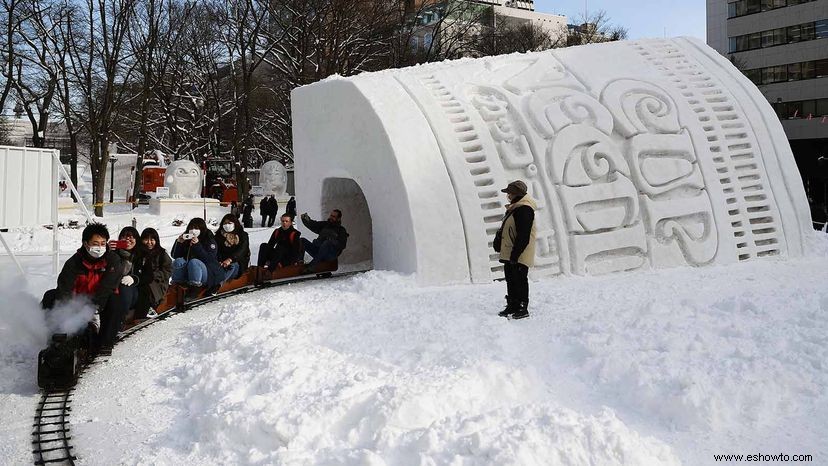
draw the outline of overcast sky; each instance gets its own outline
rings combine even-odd
[[[705,16],[706,0],[586,0],[588,11],[605,10],[612,24],[628,28],[630,39],[657,37],[664,37],[666,31],[667,37],[680,36],[693,36],[706,41]],[[534,0],[535,10],[539,12],[568,15],[569,22],[573,23],[582,17],[585,7],[585,0]]]

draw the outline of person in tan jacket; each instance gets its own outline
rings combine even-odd
[[[509,201],[502,224],[495,237],[493,246],[496,252],[500,252],[500,262],[504,264],[505,279],[507,286],[507,307],[497,315],[517,319],[528,317],[529,288],[528,283],[528,268],[534,265],[535,247],[535,229],[534,222],[536,203],[527,193],[527,185],[522,181],[518,180],[510,183],[502,192],[506,193]]]

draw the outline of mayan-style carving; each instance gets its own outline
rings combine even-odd
[[[653,84],[639,81],[622,79],[611,83],[602,91],[601,101],[612,114],[615,119],[617,131],[625,137],[631,137],[637,134],[646,133],[676,133],[680,131],[677,110],[671,98],[662,90]]]
[[[764,98],[742,74],[705,45],[686,39],[610,43],[521,55],[442,63],[318,83],[294,91],[296,129],[295,142],[299,197],[313,206],[322,178],[350,175],[365,192],[373,226],[374,262],[384,268],[416,273],[424,282],[487,281],[503,273],[491,245],[507,200],[498,190],[513,179],[523,179],[537,202],[534,276],[583,275],[686,265],[724,264],[763,256],[801,254],[810,219],[806,200],[784,133]],[[331,97],[345,114],[336,119],[327,118]],[[353,139],[325,135],[355,134]],[[401,259],[398,251],[412,251]]]
[[[609,135],[613,127],[612,114],[597,100],[588,94],[567,88],[551,88],[540,90],[532,94],[527,103],[529,116],[534,126],[541,135],[546,138],[551,138],[566,127],[570,125],[583,123],[594,127]]]

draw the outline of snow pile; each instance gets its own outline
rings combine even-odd
[[[300,284],[248,294],[185,314],[192,322],[164,340],[129,340],[120,368],[102,369],[89,383],[103,383],[119,397],[139,397],[147,403],[129,407],[130,422],[123,426],[127,408],[102,407],[94,394],[79,395],[77,414],[88,421],[79,425],[80,454],[107,461],[284,464],[709,464],[716,453],[777,452],[828,455],[823,443],[828,428],[828,379],[824,361],[828,360],[826,236],[813,239],[815,255],[803,260],[755,262],[703,269],[688,268],[601,277],[548,280],[532,283],[532,319],[510,323],[494,316],[502,304],[503,284],[419,288],[412,277],[375,271],[350,278]],[[147,440],[108,454],[99,444],[107,437]],[[145,351],[164,351],[165,357],[132,357]],[[141,375],[125,381],[111,380],[125,373]]]
[[[194,355],[160,383],[176,391],[184,409],[175,424],[175,437],[186,431],[205,459],[234,463],[269,463],[398,464],[418,461],[422,464],[444,464],[459,461],[505,464],[678,464],[668,446],[656,440],[639,436],[606,409],[592,416],[561,407],[545,395],[547,385],[530,366],[507,365],[498,354],[500,347],[485,348],[479,333],[481,324],[489,334],[504,322],[473,313],[455,316],[445,326],[440,319],[421,319],[436,302],[434,294],[415,288],[411,279],[383,273],[370,273],[356,279],[323,286],[324,292],[301,289],[267,293],[226,310],[194,332],[183,345],[181,353]],[[409,296],[408,305],[400,308],[400,294]]]

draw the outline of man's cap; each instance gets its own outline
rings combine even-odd
[[[509,193],[517,195],[525,195],[527,192],[527,187],[525,183],[520,180],[515,180],[517,181],[510,182],[506,188],[500,191],[504,193]]]

